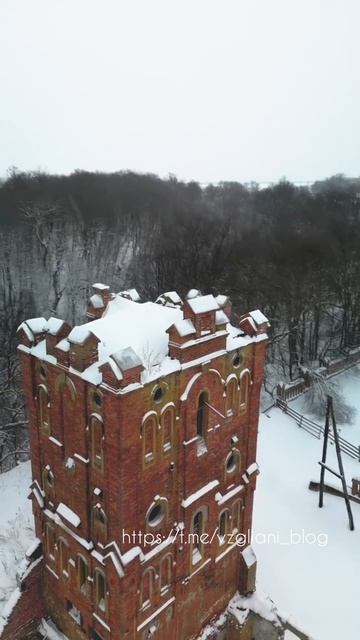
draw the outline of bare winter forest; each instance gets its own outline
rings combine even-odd
[[[349,351],[360,342],[360,180],[336,176],[308,187],[298,187],[286,181],[261,190],[256,184],[246,185],[230,182],[202,187],[196,183],[183,183],[173,177],[163,180],[153,175],[140,175],[128,172],[110,174],[79,172],[64,176],[12,171],[0,185],[1,272],[0,291],[0,471],[6,470],[27,455],[27,426],[24,412],[16,353],[16,329],[23,319],[40,315],[61,317],[73,324],[85,321],[86,302],[93,282],[102,280],[115,291],[135,286],[144,299],[153,299],[166,290],[176,290],[183,296],[190,287],[196,287],[207,293],[227,293],[232,299],[235,318],[248,309],[261,308],[271,321],[271,341],[268,353],[266,388],[270,393],[277,379],[290,380],[297,376],[297,365],[317,366],[320,359]]]

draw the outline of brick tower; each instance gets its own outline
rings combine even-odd
[[[254,492],[257,472],[256,451],[260,391],[267,340],[267,320],[259,310],[242,317],[237,328],[230,324],[231,303],[226,296],[202,295],[193,289],[183,304],[176,292],[167,292],[155,302],[140,303],[135,289],[112,295],[108,286],[96,284],[87,311],[89,322],[71,329],[63,320],[38,318],[24,321],[17,332],[30,425],[33,479],[31,493],[37,535],[43,547],[42,591],[46,615],[69,640],[189,640],[197,637],[207,623],[222,612],[236,591],[247,592],[254,588],[254,566],[249,560],[248,540],[240,547],[238,535],[251,530]]]

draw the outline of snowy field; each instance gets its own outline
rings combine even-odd
[[[343,424],[339,425],[339,432],[341,436],[356,446],[360,446],[360,366],[350,368],[346,371],[331,378],[331,382],[337,384],[342,393],[347,404],[353,407],[356,411],[354,422],[351,424]],[[306,408],[306,394],[291,402],[291,406],[296,410],[308,417],[318,424],[324,424],[324,421],[312,415]],[[334,407],[336,414],[336,403]]]
[[[356,530],[352,533],[348,527],[347,515],[343,499],[325,493],[323,510],[318,508],[318,493],[308,490],[309,481],[319,479],[322,441],[318,440],[299,428],[293,420],[277,409],[273,409],[260,417],[258,457],[261,471],[255,495],[254,530],[254,546],[258,559],[258,584],[275,601],[281,615],[286,617],[315,640],[358,640],[360,636],[360,620],[358,615],[360,562],[360,505],[351,502]],[[360,464],[343,454],[348,486],[352,477],[360,475]],[[329,447],[329,465],[336,469],[336,460],[333,447]],[[325,482],[338,486],[340,481],[327,472]]]
[[[26,462],[6,473],[0,475],[0,495],[1,499],[0,514],[0,628],[1,626],[1,614],[5,606],[16,587],[16,574],[24,565],[24,554],[34,539],[34,533],[31,503],[27,498],[31,480],[30,463]]]

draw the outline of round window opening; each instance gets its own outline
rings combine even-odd
[[[159,524],[162,520],[164,516],[164,511],[163,507],[161,503],[158,503],[152,507],[148,515],[148,524],[151,526],[155,526]]]
[[[226,469],[227,473],[231,473],[235,471],[236,469],[236,459],[234,453],[231,453],[227,459],[226,464]]]
[[[153,398],[155,402],[161,402],[161,401],[163,398],[164,394],[164,390],[162,387],[158,386],[155,390],[153,394]]]
[[[242,361],[242,357],[238,354],[236,354],[233,359],[233,366],[234,368],[238,368],[240,365]]]

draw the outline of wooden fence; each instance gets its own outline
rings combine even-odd
[[[324,426],[319,425],[290,407],[285,400],[278,397],[276,400],[276,405],[285,413],[295,420],[299,427],[303,429],[320,440],[323,435],[324,431]],[[338,436],[339,443],[341,451],[360,462],[360,447],[357,447],[340,436]],[[334,444],[334,437],[332,432],[329,432],[329,440]]]

